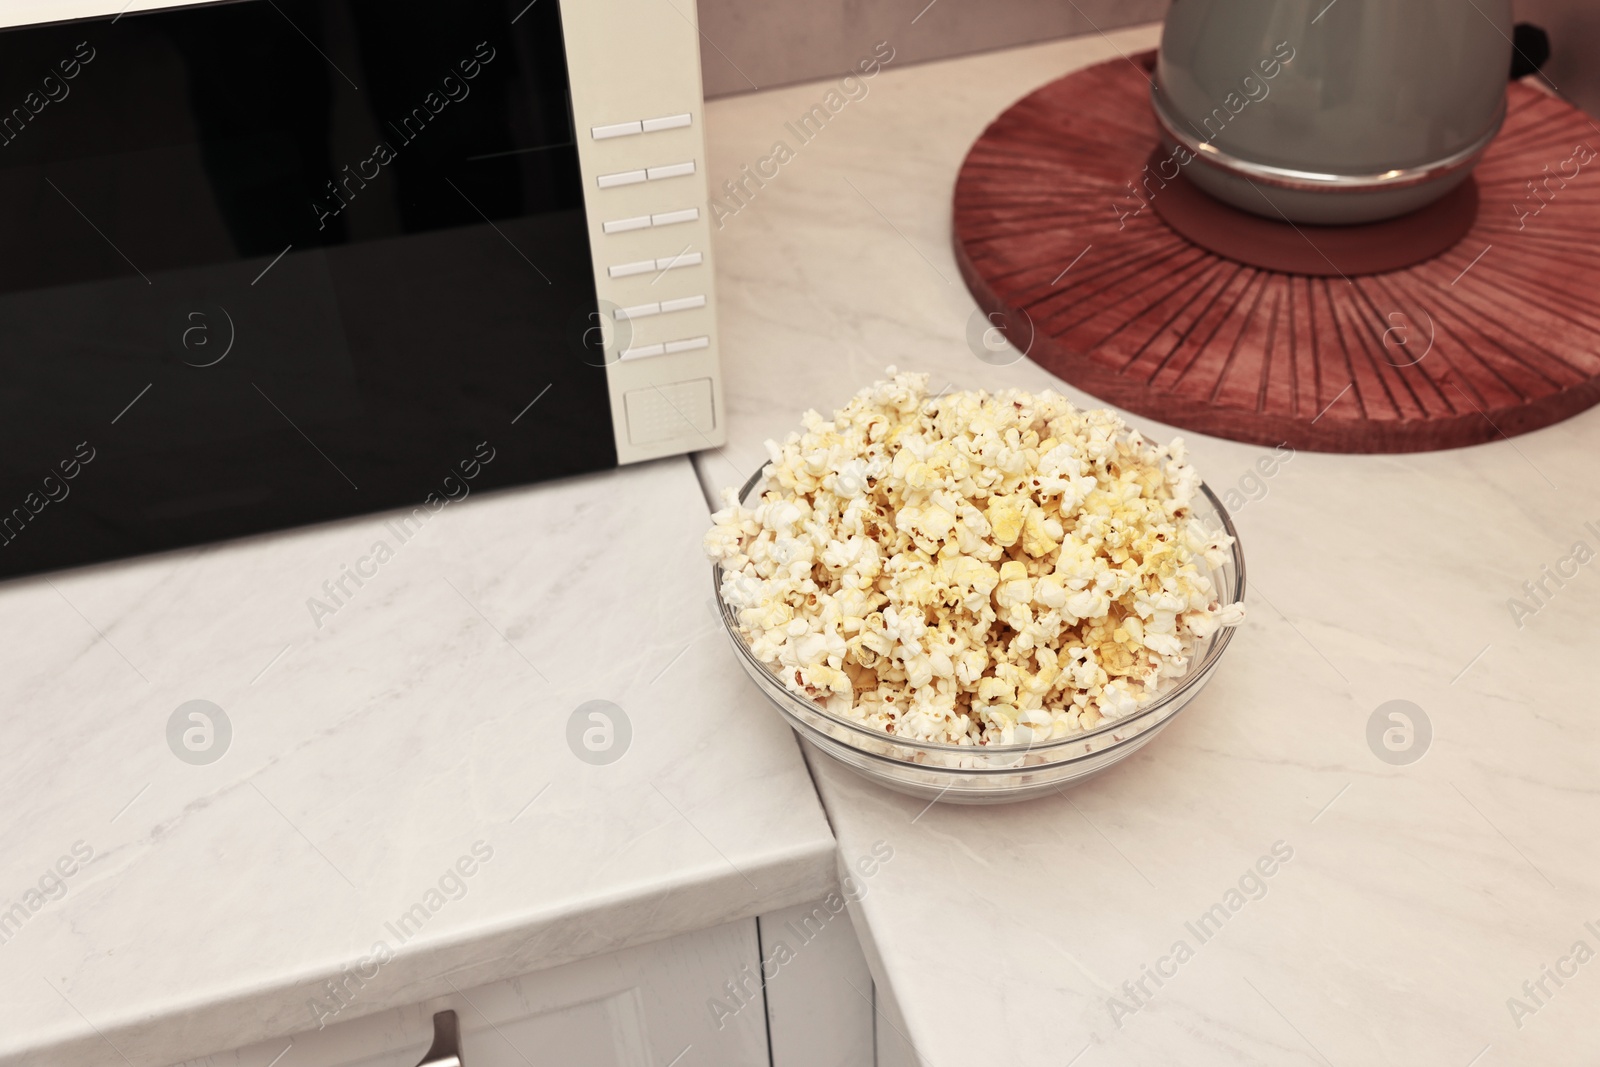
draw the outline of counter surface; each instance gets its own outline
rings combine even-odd
[[[1232,500],[1249,571],[1248,618],[1208,688],[1148,747],[1105,775],[1041,801],[990,809],[932,806],[878,789],[813,753],[810,758],[843,855],[857,855],[880,838],[896,849],[856,912],[876,975],[904,1016],[895,1020],[929,1065],[1362,1064],[1573,1064],[1593,1062],[1600,981],[1600,865],[1593,832],[1600,819],[1600,729],[1592,680],[1575,668],[1593,653],[1600,569],[1569,558],[1576,541],[1600,553],[1600,411],[1535,433],[1470,449],[1395,457],[1302,453],[1268,464],[1270,450],[1184,433],[1203,476]],[[1033,363],[987,366],[965,341],[974,308],[949,250],[951,188],[968,144],[1016,98],[1076,67],[1154,46],[1150,27],[885,72],[855,84],[820,83],[714,101],[707,122],[714,190],[787,144],[789,159],[726,214],[716,235],[730,444],[696,460],[707,487],[737,485],[764,460],[763,441],[797,428],[802,409],[834,410],[891,364],[932,373],[932,388],[1063,387]],[[1384,762],[1367,742],[1371,716],[1391,700],[1412,701],[1432,724],[1425,756],[1407,766]],[[1530,615],[1507,607],[1547,566],[1569,573]],[[1075,276],[1118,250],[1063,246],[1060,266]],[[793,125],[833,91],[842,105],[804,142]],[[1165,439],[1180,431],[1135,416],[1138,428]],[[1560,228],[1559,200],[1538,221]]]
[[[154,1067],[316,1027],[328,980],[355,964],[361,975],[337,1021],[818,898],[834,884],[834,843],[791,733],[773,716],[750,714],[752,686],[730,658],[709,607],[708,567],[697,548],[708,514],[688,461],[682,458],[544,485],[472,496],[406,528],[394,513],[10,583],[0,588],[0,717],[8,741],[0,765],[1,908],[23,909],[0,934],[0,1063],[76,1067],[112,1063]],[[604,749],[606,723],[584,718],[571,746],[568,722],[581,704],[610,701],[612,763],[581,760],[583,729]],[[226,714],[232,738],[185,716],[172,746],[168,720],[189,700],[209,700]],[[224,752],[210,764],[180,760],[186,730],[198,756]],[[347,566],[368,576],[329,595]],[[24,535],[49,536],[46,513]],[[380,941],[394,954],[372,972]]]

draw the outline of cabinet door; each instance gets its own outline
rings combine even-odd
[[[768,1023],[773,1067],[874,1067],[873,986],[871,976],[850,917],[838,895],[829,899],[760,916],[758,922],[763,962]]]
[[[729,1013],[727,983],[737,985],[760,968],[756,922],[752,919],[475,988],[315,1030],[187,1063],[181,1067],[268,1067],[281,1058],[276,1067],[415,1067],[431,1042],[433,1013],[450,1008],[458,1015],[463,1067],[768,1067],[765,1013],[759,986],[746,1005]],[[712,1001],[725,1006],[713,1012]]]

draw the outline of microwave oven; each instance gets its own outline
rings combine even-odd
[[[655,0],[229,0],[219,3],[52,0],[6,4],[0,31],[0,578],[162,550],[583,473],[723,443],[695,3]]]

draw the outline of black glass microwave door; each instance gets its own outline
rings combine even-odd
[[[472,492],[616,464],[603,367],[593,350],[595,299],[557,5],[480,3],[240,2],[0,32],[0,576],[215,540],[458,494],[470,471]]]

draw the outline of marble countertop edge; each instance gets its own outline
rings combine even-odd
[[[499,981],[753,917],[823,897],[837,885],[836,847],[831,837],[801,847],[778,849],[736,869],[720,859],[686,868],[670,878],[644,882],[507,917],[470,929],[443,929],[408,943],[357,998],[328,1023],[332,1025]],[[220,990],[204,1001],[141,1006],[123,1018],[91,1019],[44,1034],[34,1031],[29,1046],[0,1047],[0,1067],[30,1067],[46,1061],[54,1067],[93,1067],[113,1061],[155,1067],[226,1052],[256,1042],[317,1028],[310,999],[356,960],[314,963],[266,982]],[[173,1031],[190,1031],[194,1037],[174,1040]]]

